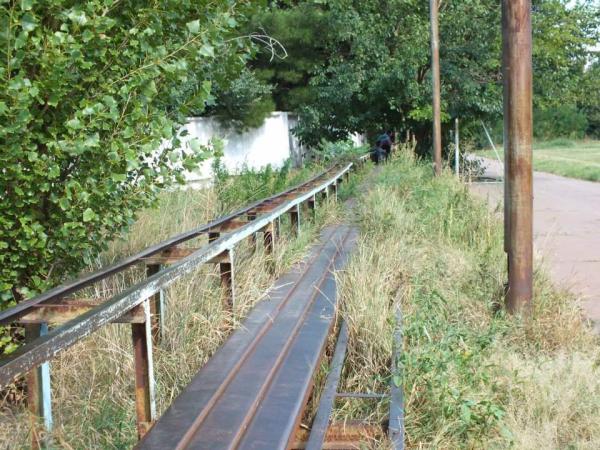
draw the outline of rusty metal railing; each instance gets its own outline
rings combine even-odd
[[[26,343],[10,356],[0,360],[0,388],[8,385],[18,377],[27,374],[29,410],[43,420],[47,429],[51,427],[49,368],[47,362],[61,352],[109,323],[131,323],[134,348],[136,413],[138,435],[142,436],[155,419],[152,347],[161,338],[162,290],[204,263],[218,263],[225,294],[224,307],[231,308],[235,300],[233,277],[234,271],[234,246],[261,231],[266,253],[273,253],[277,223],[282,215],[290,213],[293,234],[297,234],[300,224],[300,206],[305,202],[310,210],[314,210],[318,196],[337,195],[337,185],[348,176],[356,163],[350,162],[342,165],[336,165],[306,182],[273,196],[254,203],[233,213],[157,244],[114,264],[57,287],[34,298],[25,301],[0,313],[0,324],[15,323],[25,324]],[[120,272],[137,263],[146,263],[147,278],[109,299],[97,304],[64,298],[94,283]],[[210,242],[198,249],[180,247],[177,245],[206,233]],[[356,160],[361,163],[368,159],[366,155]],[[58,326],[48,330],[48,323]],[[34,435],[34,445],[40,441]],[[172,264],[163,269],[162,264]]]

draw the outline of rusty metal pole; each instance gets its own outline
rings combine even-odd
[[[298,236],[300,232],[300,205],[295,205],[290,211],[290,220],[292,233],[294,237],[298,237]]]
[[[532,225],[533,205],[532,164],[532,51],[531,0],[502,0],[504,97],[505,176],[505,245],[508,255],[508,289],[506,299],[506,307],[509,312],[526,315],[530,312],[532,299],[533,229]]]
[[[140,440],[150,427],[156,418],[155,397],[155,391],[153,367],[152,342],[152,335],[151,320],[149,302],[146,301],[135,308],[141,309],[143,313],[144,319],[144,323],[132,323],[131,328],[134,353],[135,385],[136,423],[137,425],[138,437]]]
[[[434,172],[436,176],[441,175],[442,165],[441,134],[441,116],[440,83],[439,40],[438,11],[439,4],[438,0],[430,0],[430,15],[431,37],[431,58],[432,78],[433,134],[433,152]]]
[[[223,290],[223,306],[226,311],[232,312],[235,301],[235,292],[234,269],[234,250],[232,248],[224,252],[228,261],[219,263],[221,286]]]

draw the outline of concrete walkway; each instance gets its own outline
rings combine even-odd
[[[595,330],[600,333],[600,183],[577,180],[540,172],[534,172],[534,231],[535,241],[534,248],[537,257],[542,257],[548,268],[555,283],[570,290],[581,297],[584,310],[588,318],[593,321]],[[486,197],[494,207],[503,201],[503,183],[472,183],[472,190]],[[497,161],[485,160],[486,176],[503,177],[503,166]]]

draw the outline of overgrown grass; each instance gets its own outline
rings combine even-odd
[[[341,278],[342,312],[350,327],[350,345],[345,367],[342,390],[358,392],[386,392],[390,378],[390,359],[396,307],[401,306],[403,318],[404,350],[399,362],[401,373],[394,375],[402,382],[405,394],[407,444],[409,448],[510,448],[529,449],[600,448],[600,353],[598,343],[582,322],[578,306],[568,295],[555,291],[539,268],[535,276],[535,307],[531,320],[508,317],[497,306],[501,304],[505,274],[501,226],[493,214],[449,174],[433,180],[429,165],[416,163],[406,156],[400,156],[377,175],[370,190],[361,197],[357,207],[362,235],[357,251]],[[338,402],[337,419],[365,417],[378,421],[386,417],[388,404],[353,400]],[[385,441],[369,444],[378,448],[388,446]]]
[[[567,139],[555,139],[550,141],[534,143],[534,169],[539,171],[548,172],[567,177],[582,179],[592,181],[600,181],[600,141],[584,140],[586,141],[575,141]],[[490,149],[476,153],[479,155],[494,159],[496,158],[495,153]],[[499,153],[502,159],[503,155],[500,147]]]
[[[318,208],[314,222],[308,220],[305,211],[300,236],[296,239],[288,239],[289,218],[283,217],[281,238],[277,240],[273,258],[274,274],[264,269],[268,258],[260,247],[252,253],[249,241],[236,247],[236,303],[232,314],[225,312],[221,305],[221,290],[218,273],[214,267],[206,265],[175,283],[166,291],[167,303],[164,339],[154,353],[154,361],[157,389],[157,410],[159,414],[165,410],[197,371],[224,341],[233,328],[237,327],[248,311],[267,291],[275,278],[303,256],[324,225],[339,220],[339,207],[331,201],[326,207]],[[51,448],[82,449],[130,449],[136,442],[132,352],[130,326],[117,324],[105,327],[52,360],[53,410],[55,424]],[[319,169],[315,167],[299,172],[244,173],[241,177],[223,177],[213,188],[164,193],[157,208],[142,212],[128,235],[121,240],[111,243],[109,251],[97,258],[99,266],[106,264],[179,232],[190,229],[224,212],[238,207],[253,199],[263,197],[306,178]],[[0,441],[3,449],[28,448],[31,437],[29,423],[24,406],[4,407],[0,414]],[[130,283],[143,278],[143,269],[129,271],[87,290],[86,295],[97,298],[109,298]],[[347,196],[354,188],[355,180],[340,189],[341,196]],[[189,244],[197,246],[204,243],[203,238]]]

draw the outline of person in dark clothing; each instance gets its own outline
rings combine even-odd
[[[392,140],[389,133],[387,132],[382,133],[377,139],[376,144],[376,146],[380,147],[385,151],[386,155],[386,159],[390,156],[392,144]]]
[[[373,163],[378,164],[383,163],[387,158],[387,153],[381,146],[377,145],[375,147],[371,149],[370,154],[370,158]]]

